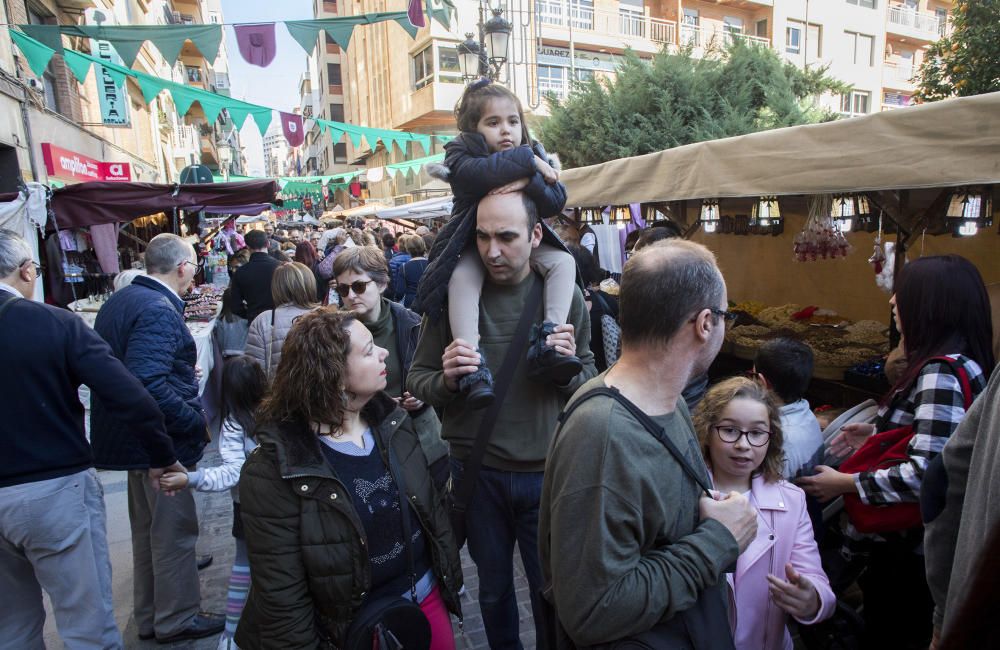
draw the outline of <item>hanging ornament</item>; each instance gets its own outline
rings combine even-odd
[[[851,247],[843,233],[834,223],[831,214],[832,199],[831,195],[818,195],[810,198],[809,203],[809,215],[804,228],[795,238],[793,248],[796,261],[815,261],[819,259],[833,259],[839,257],[845,257],[850,252]]]

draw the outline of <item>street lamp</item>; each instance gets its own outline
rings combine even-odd
[[[492,17],[484,21],[486,7],[481,1],[479,9],[478,41],[473,33],[466,33],[466,40],[457,47],[463,79],[468,82],[485,75],[493,81],[499,80],[502,69],[508,58],[510,38],[513,28],[512,23],[504,18],[502,8],[491,8]]]

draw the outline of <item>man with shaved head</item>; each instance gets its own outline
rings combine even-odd
[[[584,370],[565,386],[529,380],[523,350],[515,350],[518,359],[504,403],[497,416],[464,518],[470,553],[478,568],[479,600],[490,648],[519,649],[518,613],[513,580],[513,547],[516,540],[531,589],[532,604],[537,628],[541,621],[537,598],[541,587],[541,571],[538,555],[538,509],[548,443],[562,407],[575,390],[596,373],[590,342],[589,316],[580,290],[575,288],[568,324],[557,327],[547,342],[561,354],[580,357]],[[529,266],[529,256],[543,236],[536,205],[522,192],[488,196],[478,203],[476,237],[478,252],[486,271],[480,306],[481,350],[494,377],[499,372],[534,284],[543,281]],[[446,316],[433,323],[425,319],[422,334],[407,381],[411,394],[443,411],[442,436],[451,443],[454,482],[460,485],[484,411],[470,408],[458,390],[458,378],[477,370],[480,359],[474,345],[460,339],[453,340]],[[545,320],[540,300],[531,322],[539,325]]]
[[[670,239],[648,246],[625,263],[619,298],[623,349],[617,364],[583,386],[572,399],[549,451],[542,497],[539,534],[547,597],[565,634],[579,646],[591,646],[639,636],[653,647],[733,648],[725,606],[724,576],[756,534],[756,513],[747,498],[734,492],[715,499],[706,496],[668,449],[643,423],[637,411],[651,419],[652,427],[671,442],[703,485],[711,485],[682,391],[691,378],[707,371],[720,349],[728,316],[726,286],[711,252],[699,244]],[[613,388],[619,395],[586,394],[596,388]]]

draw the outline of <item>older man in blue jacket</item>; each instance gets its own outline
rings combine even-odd
[[[189,290],[199,266],[192,246],[173,234],[162,234],[151,240],[145,254],[147,275],[136,278],[131,285],[115,293],[99,312],[94,326],[115,354],[142,383],[156,401],[164,417],[178,460],[189,469],[194,469],[209,439],[195,372],[196,345],[183,320],[184,303],[181,296]],[[167,499],[142,479],[149,464],[148,454],[132,440],[126,425],[99,396],[92,404],[92,441],[97,467],[129,471],[128,482],[129,515],[132,535],[134,575],[134,614],[140,638],[167,642],[203,637],[222,632],[225,617],[200,613],[200,592],[195,549],[199,529],[193,494],[187,490]]]

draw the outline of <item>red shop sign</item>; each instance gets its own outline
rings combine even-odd
[[[82,181],[131,181],[131,168],[129,163],[110,162],[101,162],[78,153],[63,149],[49,143],[42,143],[42,152],[48,176],[52,177]]]

